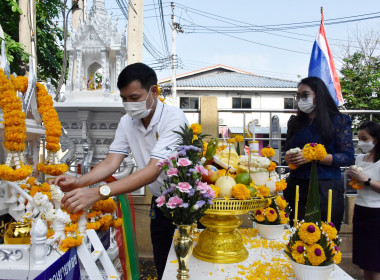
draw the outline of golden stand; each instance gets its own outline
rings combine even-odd
[[[237,228],[241,225],[242,221],[237,215],[244,214],[252,210],[266,207],[268,203],[268,199],[236,200],[225,200],[215,199],[213,205],[206,211],[206,215],[200,219],[200,222],[207,228],[201,232],[196,247],[194,248],[193,255],[200,260],[215,263],[233,263],[240,262],[248,258],[248,252],[243,244],[243,240]]]

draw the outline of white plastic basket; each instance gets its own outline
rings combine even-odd
[[[253,222],[256,224],[256,229],[257,227],[260,236],[265,239],[274,240],[279,239],[282,235],[283,234],[285,225],[284,224],[274,225],[266,225]]]
[[[334,268],[334,264],[332,264],[328,266],[315,266],[305,265],[297,263],[290,259],[291,264],[295,275],[296,280],[328,280],[330,275]]]

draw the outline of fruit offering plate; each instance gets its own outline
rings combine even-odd
[[[249,200],[240,200],[233,198],[226,199],[220,198],[213,199],[213,203],[208,210],[205,211],[205,214],[212,215],[241,215],[253,210],[260,208],[264,208],[268,206],[269,202],[269,199],[274,197],[270,197],[268,198],[252,198]]]

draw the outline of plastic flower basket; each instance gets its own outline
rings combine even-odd
[[[279,239],[282,235],[284,231],[284,224],[272,225],[268,225],[256,223],[256,227],[258,230],[260,236],[265,239],[274,240]]]
[[[291,264],[295,275],[296,280],[325,280],[329,279],[329,277],[334,268],[335,263],[327,266],[315,266],[305,265],[297,263],[290,259]]]

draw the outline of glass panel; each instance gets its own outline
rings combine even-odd
[[[180,97],[180,108],[183,109],[188,109],[189,107],[189,98],[187,97]]]
[[[198,108],[199,103],[199,99],[196,97],[194,98],[190,98],[190,104],[189,109],[198,109],[199,107]]]
[[[233,100],[232,108],[241,109],[241,98],[233,98],[232,102]]]
[[[242,108],[246,108],[251,109],[251,99],[249,98],[242,98]]]
[[[293,109],[294,101],[294,99],[292,98],[284,98],[284,109]]]

